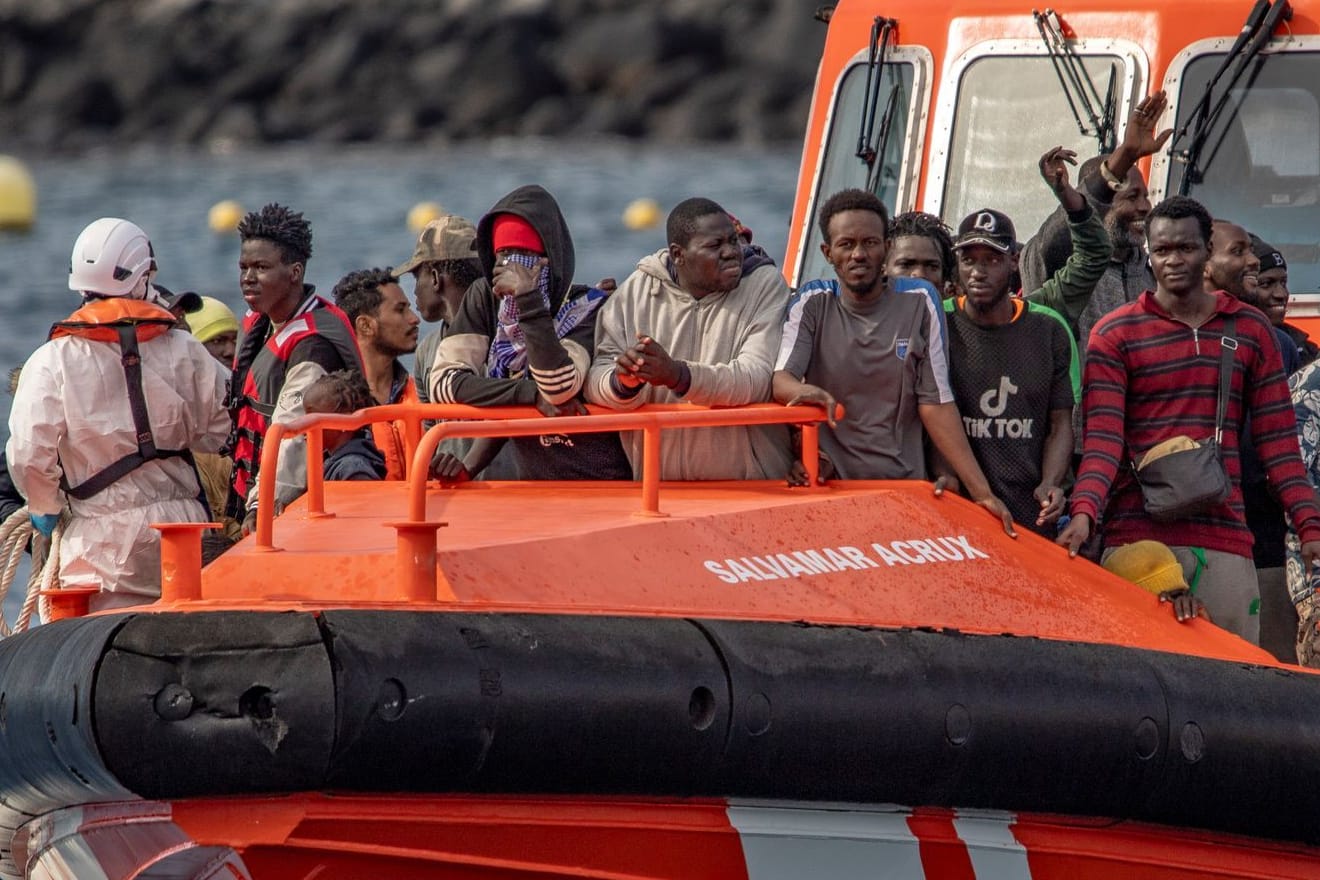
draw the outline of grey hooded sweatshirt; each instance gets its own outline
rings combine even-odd
[[[698,301],[672,279],[667,250],[643,258],[636,269],[601,308],[596,325],[596,353],[587,379],[586,396],[592,402],[626,411],[646,403],[689,403],[713,406],[732,406],[771,400],[771,379],[789,292],[783,277],[773,265],[765,265],[745,275],[731,292],[709,294]],[[788,431],[780,426],[766,428],[738,427],[665,431],[662,448],[662,480],[779,479],[786,477],[789,464]],[[692,378],[689,390],[682,396],[667,388],[646,384],[633,396],[618,392],[611,380],[615,369],[615,357],[632,346],[639,332],[648,334],[675,359],[686,362]],[[642,432],[621,435],[635,478],[641,478]]]

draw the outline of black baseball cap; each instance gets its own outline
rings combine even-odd
[[[169,310],[179,309],[184,313],[193,313],[199,311],[203,305],[203,301],[198,293],[191,291],[186,291],[176,294],[167,288],[157,284],[151,285],[164,302]]]
[[[1006,254],[1014,253],[1018,247],[1015,228],[1010,218],[1001,212],[986,208],[970,214],[959,224],[957,237],[954,243],[954,250],[977,244],[984,245]]]
[[[1259,270],[1264,271],[1272,269],[1286,269],[1287,265],[1284,257],[1278,249],[1253,234],[1251,238],[1253,252],[1260,262]]]

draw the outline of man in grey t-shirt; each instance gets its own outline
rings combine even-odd
[[[875,195],[859,190],[845,190],[830,197],[821,208],[822,251],[835,269],[838,281],[815,281],[801,287],[790,305],[773,378],[773,399],[784,404],[813,403],[834,414],[836,400],[845,406],[845,419],[836,423],[833,418],[821,433],[822,475],[832,472],[845,479],[926,479],[924,439],[927,434],[974,501],[1002,518],[1007,533],[1014,534],[1011,516],[1002,502],[995,496],[968,445],[949,381],[943,310],[935,289],[921,279],[888,279],[884,273],[888,214]]]

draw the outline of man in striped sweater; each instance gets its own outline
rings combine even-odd
[[[1278,347],[1267,318],[1223,291],[1207,289],[1203,271],[1211,250],[1211,217],[1202,205],[1186,197],[1172,197],[1156,207],[1147,218],[1147,242],[1157,287],[1107,315],[1092,331],[1085,367],[1083,458],[1071,504],[1072,520],[1058,539],[1074,556],[1099,520],[1107,550],[1147,538],[1171,545],[1188,579],[1216,623],[1255,643],[1258,638],[1258,586],[1252,558],[1252,535],[1244,519],[1239,451],[1245,438],[1254,444],[1272,486],[1299,532],[1306,566],[1320,557],[1320,507],[1305,474],[1299,452],[1294,419]],[[1214,434],[1220,356],[1227,316],[1236,318],[1233,372],[1222,437],[1223,462],[1234,486],[1228,501],[1181,521],[1157,522],[1146,513],[1131,464],[1159,443],[1183,434],[1199,440]],[[1240,437],[1239,427],[1250,414],[1251,438]]]

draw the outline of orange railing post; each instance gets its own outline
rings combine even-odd
[[[659,517],[664,515],[659,508],[659,497],[661,477],[662,448],[661,425],[657,422],[647,423],[643,430],[642,503],[639,515]]]
[[[255,545],[258,550],[271,551],[278,549],[273,546],[273,527],[277,465],[279,447],[287,430],[284,424],[275,423],[269,426],[263,441],[260,469],[258,475],[259,498]]]
[[[317,425],[309,428],[306,433],[307,483],[307,501],[308,515],[313,518],[334,517],[333,513],[326,512],[324,498],[324,439],[321,426]]]
[[[396,598],[401,601],[434,601],[438,599],[454,599],[452,594],[438,596],[437,547],[437,531],[447,523],[404,521],[384,524],[396,529],[396,569],[395,574]]]
[[[161,534],[160,546],[161,602],[196,600],[201,598],[201,580],[202,558],[201,537],[204,530],[223,527],[222,523],[215,522],[191,523],[151,523]]]
[[[49,599],[49,616],[47,622],[84,616],[90,612],[90,599],[100,592],[99,588],[57,588],[40,591],[40,595]]]

